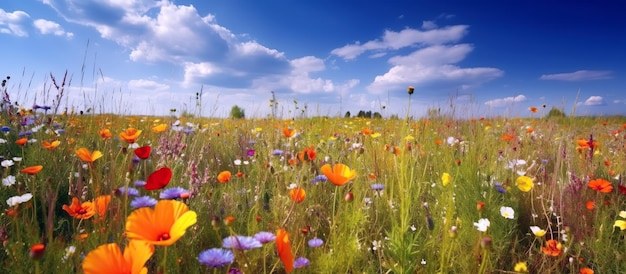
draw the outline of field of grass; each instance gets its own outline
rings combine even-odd
[[[549,119],[536,113],[530,118],[487,118],[455,119],[444,116],[414,119],[311,118],[291,119],[216,119],[196,117],[145,117],[102,114],[55,113],[43,105],[29,110],[4,104],[0,118],[0,150],[2,169],[0,236],[2,243],[0,273],[142,273],[321,273],[620,273],[626,269],[626,185],[621,178],[626,172],[626,119],[619,117],[562,117]]]

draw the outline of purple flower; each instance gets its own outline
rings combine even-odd
[[[255,155],[255,150],[253,149],[248,149],[247,152],[247,156],[252,157]]]
[[[311,183],[315,185],[319,183],[320,182],[324,182],[328,180],[326,176],[324,175],[317,175],[313,180],[312,178]]]
[[[183,196],[188,197],[189,197],[190,193],[189,191],[181,187],[175,187],[171,188],[165,189],[160,193],[160,199],[168,199],[170,200],[179,198],[183,198]]]
[[[130,202],[131,207],[135,208],[135,209],[143,207],[152,207],[156,205],[157,204],[157,200],[149,196],[140,196],[142,197],[137,197],[133,199],[134,200]]]
[[[228,270],[228,274],[243,274],[243,272],[237,268],[231,268]]]
[[[144,181],[138,180],[134,182],[134,185],[137,187],[142,187],[146,185],[146,182]]]
[[[284,154],[284,152],[282,150],[276,149],[272,152],[272,155],[277,156]]]
[[[258,248],[263,247],[262,246],[261,242],[256,239],[252,237],[246,236],[241,236],[237,235],[239,236],[230,236],[226,238],[223,239],[223,248],[231,249],[248,250],[255,248]]]
[[[309,260],[306,258],[302,257],[298,257],[294,262],[294,263],[293,267],[297,269],[297,268],[301,268],[308,267],[310,264]]]
[[[139,196],[139,191],[136,189],[131,187],[125,188],[127,187],[121,187],[117,189],[116,189],[114,193],[118,196],[123,196],[127,195],[129,197],[135,197]]]
[[[382,184],[376,183],[371,185],[371,189],[375,191],[380,191],[384,189],[384,185]]]
[[[309,248],[310,247],[315,248],[320,246],[324,244],[324,241],[318,238],[314,238],[308,241]]]
[[[270,242],[275,240],[276,238],[275,234],[268,232],[263,231],[254,235],[254,238],[263,244]]]
[[[198,260],[200,263],[209,267],[216,268],[223,267],[230,264],[234,262],[234,255],[231,250],[224,249],[220,248],[213,248],[204,251],[199,254]]]
[[[506,193],[506,189],[501,185],[503,184],[499,182],[495,182],[494,185],[495,186],[497,191],[500,193]]]
[[[0,129],[1,132],[5,133],[10,131],[11,129],[10,127],[6,126],[2,126]]]

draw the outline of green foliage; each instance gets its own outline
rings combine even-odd
[[[549,112],[546,114],[546,118],[561,118],[566,117],[566,114],[561,110],[555,107],[552,107]]]
[[[245,118],[245,110],[242,108],[236,105],[234,105],[231,109],[230,114],[230,118],[235,119],[241,119]]]

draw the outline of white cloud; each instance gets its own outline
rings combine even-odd
[[[407,85],[412,85],[416,87],[438,85],[445,85],[458,88],[461,87],[469,88],[499,77],[504,73],[496,68],[483,67],[467,68],[462,68],[454,64],[463,60],[472,51],[473,47],[468,44],[460,44],[458,45],[435,45],[417,50],[406,56],[396,56],[389,59],[389,63],[393,65],[385,74],[376,76],[373,83],[368,86],[368,90],[374,93],[379,93],[390,90],[402,88]]]
[[[570,81],[582,81],[593,80],[612,79],[612,71],[604,71],[582,70],[569,73],[547,74],[541,75],[540,80],[549,80]]]
[[[492,107],[501,107],[506,106],[510,104],[526,101],[526,97],[523,95],[517,95],[517,96],[498,99],[488,100],[490,101],[485,102],[485,105]]]
[[[350,60],[354,59],[366,51],[395,50],[411,46],[424,45],[435,45],[449,43],[459,41],[467,32],[468,26],[464,25],[458,25],[441,28],[425,30],[424,31],[408,28],[398,32],[386,30],[380,39],[372,40],[362,44],[358,42],[339,48],[333,49],[331,53],[346,60]]]
[[[423,21],[422,26],[423,29],[428,29],[426,30],[433,29],[434,29],[438,27],[434,21]]]
[[[579,103],[578,104],[578,105],[591,106],[596,106],[605,105],[605,103],[602,96],[590,96],[585,102]]]
[[[142,89],[154,91],[160,91],[169,90],[170,86],[166,84],[159,83],[151,80],[139,79],[135,80],[131,80],[128,82],[128,86],[130,90],[137,89]]]
[[[21,11],[7,12],[0,8],[0,33],[4,33],[21,37],[27,37],[28,33],[23,26],[27,24],[27,20],[31,17],[25,12]]]
[[[65,36],[68,38],[72,38],[74,33],[70,32],[65,32],[64,30],[58,23],[51,21],[43,19],[38,19],[33,22],[33,25],[43,34],[52,34],[58,36]]]

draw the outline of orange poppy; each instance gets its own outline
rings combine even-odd
[[[87,254],[83,260],[82,265],[83,272],[86,274],[99,273],[121,273],[144,274],[149,272],[144,265],[154,253],[154,246],[148,243],[141,241],[130,241],[122,253],[118,245],[115,243],[101,245]]]
[[[585,205],[586,205],[586,209],[590,211],[594,210],[595,208],[595,202],[593,201],[587,201]]]
[[[88,201],[81,203],[79,202],[78,198],[74,197],[73,196],[71,205],[63,205],[63,209],[71,216],[77,219],[88,219],[92,217],[96,213],[95,208],[93,203]]]
[[[594,179],[596,180],[591,180],[588,184],[588,188],[604,193],[608,193],[612,192],[613,188],[612,184],[609,182],[603,179]]]
[[[368,128],[362,128],[361,132],[362,134],[367,136],[372,134],[373,132],[374,131]]]
[[[134,128],[127,128],[125,131],[119,134],[120,138],[128,143],[136,143],[134,142],[138,139],[142,132],[141,130],[138,130]]]
[[[536,107],[531,107],[530,106],[529,111],[533,113],[537,113],[538,112],[538,108]]]
[[[327,178],[331,183],[337,186],[342,186],[350,181],[356,177],[356,171],[351,169],[347,166],[343,164],[336,164],[331,168],[330,164],[326,164],[321,167],[321,171]]]
[[[17,140],[14,142],[18,145],[23,146],[28,142],[28,139],[26,138],[22,138]]]
[[[45,141],[44,141],[41,143],[44,148],[50,150],[52,150],[56,148],[60,145],[60,141],[58,140],[56,140],[51,142]]]
[[[80,148],[75,152],[79,158],[85,162],[92,163],[98,159],[104,155],[99,151],[96,151],[98,150],[92,152],[86,148]]]
[[[291,198],[291,200],[295,202],[296,203],[300,203],[304,201],[306,197],[306,193],[304,189],[302,188],[294,188],[290,190],[289,194]]]
[[[22,169],[21,172],[29,175],[35,175],[39,173],[43,168],[43,166],[41,165],[38,165],[34,166],[30,166]]]
[[[562,245],[552,238],[551,240],[546,241],[546,242],[545,246],[541,248],[543,253],[549,256],[559,256],[562,252]]]
[[[99,134],[102,138],[107,139],[111,139],[113,135],[112,134],[110,131],[111,130],[104,128],[106,129],[102,129],[98,131]]]
[[[502,140],[507,141],[511,141],[515,139],[515,136],[511,134],[503,134],[501,137]]]
[[[293,270],[294,260],[294,256],[291,248],[291,244],[289,238],[289,234],[285,230],[285,229],[280,228],[276,234],[276,248],[280,259],[284,266],[287,273],[289,273]]]
[[[230,181],[232,175],[230,171],[223,171],[219,173],[217,177],[218,182],[224,184]]]
[[[185,203],[174,200],[160,200],[153,209],[148,207],[143,207],[135,210],[127,217],[126,226],[126,234],[129,239],[145,241],[152,244],[162,246],[168,246],[173,244],[185,234],[187,228],[193,225],[197,222],[197,215],[195,211],[190,211],[188,207]]]
[[[46,247],[44,243],[38,243],[31,246],[29,252],[29,256],[34,260],[38,260],[42,258],[44,254],[45,250]]]
[[[579,270],[579,273],[582,274],[594,274],[594,272],[591,268],[585,267],[584,267]]]
[[[294,137],[297,131],[295,129],[291,129],[286,127],[285,126],[282,130],[284,136],[288,138],[290,138]]]
[[[581,139],[577,140],[578,147],[576,148],[579,152],[583,149],[593,149],[597,147],[598,147],[598,143],[594,141],[592,142],[589,141],[584,139]]]
[[[111,195],[102,195],[97,197],[96,197],[94,201],[95,209],[99,221],[100,221],[104,220],[107,210],[109,204],[111,200]]]
[[[309,147],[311,148],[306,148],[301,152],[298,153],[298,159],[300,159],[302,161],[310,161],[314,160],[316,156],[316,152],[314,149],[314,147]]]

